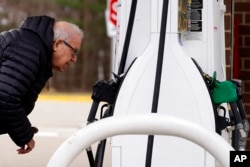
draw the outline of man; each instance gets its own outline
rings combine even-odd
[[[24,154],[29,152],[36,146],[33,138],[35,131],[27,117],[33,109],[39,94],[48,80],[53,74],[52,69],[63,71],[72,63],[77,62],[77,55],[80,48],[83,36],[83,32],[75,25],[68,22],[62,21],[55,22],[53,18],[46,16],[33,16],[25,19],[18,29],[9,30],[0,34],[0,134],[4,134],[7,133],[16,145],[21,147],[17,150],[19,154]]]

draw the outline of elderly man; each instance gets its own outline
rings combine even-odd
[[[18,153],[23,154],[30,152],[35,146],[35,142],[33,137],[36,130],[32,126],[27,116],[30,114],[34,107],[39,94],[48,80],[53,74],[52,69],[63,71],[72,63],[77,62],[77,55],[80,48],[83,36],[83,32],[75,25],[71,23],[63,21],[56,22],[53,18],[46,16],[33,16],[25,19],[18,29],[14,29],[0,33],[0,134],[8,134],[15,144],[19,146]]]

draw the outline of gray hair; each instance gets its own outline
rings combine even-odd
[[[81,38],[81,40],[84,36],[83,31],[76,25],[72,23],[62,21],[60,22],[56,22],[54,28],[54,40],[58,39],[59,38],[63,40],[67,40],[66,41],[70,40],[70,32],[74,32],[78,34]],[[67,28],[64,27],[68,26],[67,27]],[[65,30],[68,29],[68,31]]]

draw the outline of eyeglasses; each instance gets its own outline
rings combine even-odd
[[[75,56],[78,56],[78,50],[74,48],[68,43],[66,41],[62,40],[64,44],[72,50]]]

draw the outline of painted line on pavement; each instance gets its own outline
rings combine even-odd
[[[38,132],[36,135],[36,136],[41,137],[58,137],[59,135],[59,133],[55,132],[41,131],[43,132]]]
[[[43,94],[43,93],[39,95],[38,100],[41,101],[72,101],[77,102],[81,101],[86,102],[90,102],[92,101],[91,96],[91,94],[74,94],[66,93],[50,94],[45,94],[47,93]]]

